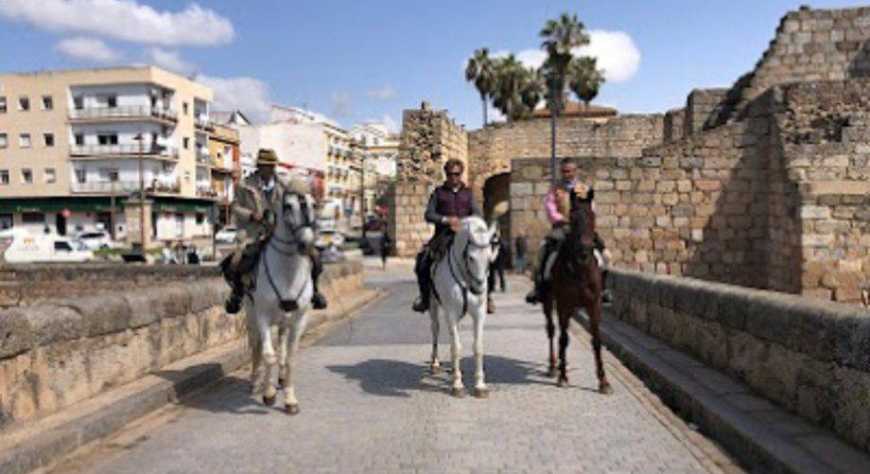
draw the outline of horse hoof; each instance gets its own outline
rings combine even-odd
[[[562,388],[569,386],[569,382],[567,377],[560,377],[557,383],[558,387],[564,387]]]
[[[556,368],[550,368],[548,372],[547,371],[547,375],[549,378],[553,378],[557,377],[558,373]]]
[[[285,406],[285,413],[288,415],[295,415],[299,414],[300,410],[298,404],[290,404]]]
[[[430,366],[430,372],[432,375],[436,375],[441,373],[442,372],[442,368],[439,366]]]
[[[601,383],[599,388],[599,392],[604,395],[609,395],[613,394],[614,391],[612,387],[609,383],[605,382]]]
[[[475,398],[481,399],[485,399],[489,398],[489,390],[486,388],[475,388],[474,390],[474,394]]]
[[[278,385],[283,388],[286,387],[286,380],[283,378],[279,378],[278,381]]]
[[[465,394],[465,392],[464,388],[458,388],[454,387],[451,391],[452,396],[458,398],[464,398]]]
[[[277,394],[270,397],[265,395],[263,395],[263,401],[264,405],[271,406],[275,405]]]

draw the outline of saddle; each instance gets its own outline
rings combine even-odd
[[[453,232],[444,232],[434,236],[426,246],[424,250],[431,262],[435,262],[445,257],[452,245],[455,235]]]

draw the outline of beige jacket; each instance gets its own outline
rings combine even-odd
[[[253,216],[258,213],[262,215],[269,209],[276,217],[281,211],[282,197],[287,187],[275,176],[274,181],[274,186],[268,199],[263,188],[263,183],[258,173],[254,173],[238,184],[235,191],[235,196],[232,209],[236,224],[240,231],[239,240],[241,247],[256,241],[271,231],[270,224],[264,221],[254,221]]]

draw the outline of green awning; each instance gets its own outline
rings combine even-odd
[[[153,198],[152,210],[156,212],[207,213],[209,213],[215,204],[212,200],[188,199],[165,197],[157,197]]]
[[[64,210],[68,210],[72,212],[107,212],[111,210],[111,199],[108,197],[56,197],[52,198],[6,198],[0,199],[0,212],[5,213],[40,212],[60,212]],[[123,209],[124,198],[119,197],[115,199],[116,212]]]

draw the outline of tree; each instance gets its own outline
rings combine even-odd
[[[569,87],[585,105],[588,108],[590,102],[598,95],[600,87],[605,81],[603,72],[597,68],[597,60],[593,57],[579,57],[572,60],[569,66],[568,77],[568,83]]]
[[[537,71],[526,67],[512,54],[495,60],[495,86],[493,90],[493,105],[506,116],[509,122],[529,117],[543,97],[544,86]]]
[[[555,185],[556,179],[556,119],[562,108],[562,97],[566,88],[566,84],[568,69],[573,57],[573,50],[589,43],[589,38],[585,31],[583,23],[578,20],[576,14],[570,15],[565,13],[555,20],[548,20],[538,35],[543,39],[541,47],[546,51],[548,56],[543,68],[548,90],[548,106],[551,113],[551,180]]]
[[[489,54],[488,48],[481,48],[476,50],[468,62],[466,67],[465,74],[466,81],[473,83],[480,95],[483,107],[483,123],[485,127],[488,123],[487,116],[488,97],[492,95],[493,90],[495,86],[495,74],[493,61]]]

